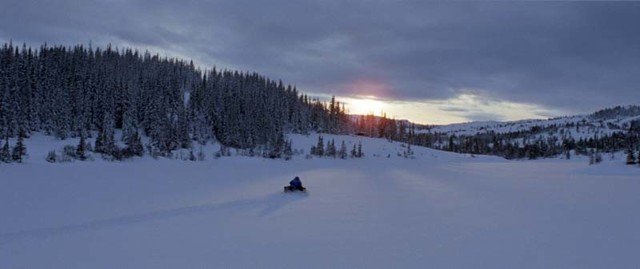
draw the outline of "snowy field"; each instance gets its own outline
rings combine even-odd
[[[586,159],[527,161],[511,161],[485,156],[472,157],[414,147],[416,159],[404,159],[396,155],[404,149],[399,143],[356,137],[325,136],[325,140],[335,137],[337,146],[346,139],[350,150],[355,141],[362,141],[366,158],[342,160],[296,157],[290,161],[242,157],[211,158],[211,151],[204,162],[143,159],[121,162],[96,161],[50,164],[43,160],[53,143],[45,137],[36,137],[27,142],[30,158],[25,164],[0,165],[0,268],[377,268],[638,268],[640,243],[640,168],[625,166],[621,158],[590,167]],[[300,176],[309,193],[283,193],[282,188],[293,176]],[[316,141],[315,137],[296,136],[293,147],[308,150]]]

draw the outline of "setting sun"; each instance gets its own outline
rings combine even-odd
[[[349,98],[345,101],[350,114],[357,114],[361,115],[368,114],[380,115],[384,111],[385,107],[385,103],[379,100],[373,99],[376,97],[369,96],[361,98]]]

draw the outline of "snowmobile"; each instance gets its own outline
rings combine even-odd
[[[306,192],[306,188],[302,186],[302,182],[301,182],[299,177],[296,176],[294,179],[289,182],[289,186],[285,186],[284,188],[284,192],[293,192],[297,191]]]
[[[284,188],[284,192],[294,192],[299,191],[307,193],[306,192],[306,188],[304,187],[285,186]]]

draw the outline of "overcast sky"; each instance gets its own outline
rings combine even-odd
[[[129,46],[170,56],[191,59],[203,67],[229,68],[256,72],[297,85],[300,90],[316,95],[335,95],[347,101],[371,96],[383,102],[385,111],[394,116],[426,123],[440,123],[476,120],[505,120],[548,117],[590,112],[605,107],[640,103],[640,2],[471,2],[379,1],[375,0],[337,1],[272,0],[268,1],[202,1],[60,0],[56,1],[0,0],[0,40],[37,46],[43,43],[66,45],[82,44]]]

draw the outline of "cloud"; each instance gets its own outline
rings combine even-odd
[[[640,39],[636,27],[640,22],[640,2],[447,2],[413,1],[310,1],[276,0],[265,2],[240,0],[196,1],[103,0],[81,1],[62,0],[58,1],[5,0],[0,15],[0,40],[28,43],[37,46],[41,43],[72,45],[78,43],[129,45],[173,56],[193,59],[198,64],[259,72],[298,86],[303,91],[347,96],[355,94],[353,86],[364,81],[386,86],[383,92],[367,92],[361,88],[357,94],[402,101],[417,100],[445,100],[471,93],[514,103],[529,103],[548,109],[545,114],[555,114],[552,110],[586,112],[612,105],[640,102]]]
[[[554,109],[531,103],[524,103],[514,102],[480,94],[467,92],[450,98],[439,100],[390,101],[387,102],[382,108],[386,114],[390,117],[398,119],[409,119],[415,122],[426,124],[437,124],[456,123],[476,121],[507,121],[523,119],[544,119],[574,114],[577,112]],[[349,96],[341,99],[351,100]]]

